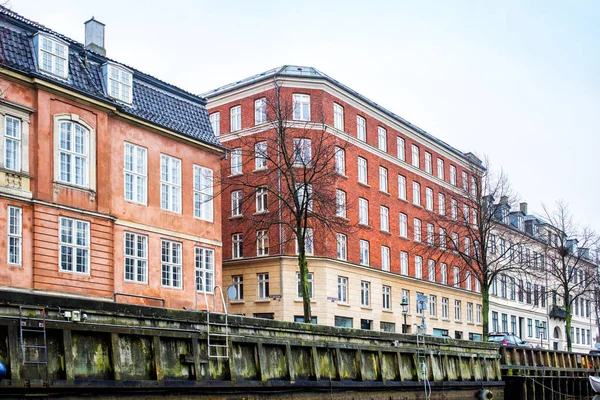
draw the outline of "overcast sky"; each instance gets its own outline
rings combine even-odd
[[[600,148],[600,1],[594,1],[315,1],[130,1],[60,1],[10,0],[9,5],[14,11],[79,41],[84,42],[84,22],[92,16],[106,24],[106,47],[108,56],[194,93],[199,93],[284,64],[313,66],[405,118],[462,151],[488,156],[495,167],[503,167],[522,200],[528,202],[530,211],[542,213],[542,203],[551,206],[560,199],[567,201],[577,220],[600,231],[599,196]]]

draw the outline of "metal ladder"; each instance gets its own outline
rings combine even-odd
[[[46,327],[46,312],[45,308],[28,306],[19,306],[19,322],[20,334],[21,356],[21,363],[24,368],[27,365],[41,365],[45,366],[46,378],[48,373],[47,369],[48,359],[47,344]],[[26,311],[33,311],[34,317],[26,315]],[[25,344],[25,337],[29,338],[28,342],[33,344]],[[37,315],[39,311],[39,318]]]
[[[224,313],[213,312],[213,314],[224,315],[224,322],[211,322],[211,313],[210,311],[206,292],[204,292],[204,296],[205,300],[207,317],[207,348],[208,358],[225,359],[229,359],[229,336],[228,313],[227,306],[221,286],[216,285],[213,290],[213,310],[216,310],[217,300],[217,292],[218,290],[223,305]],[[223,349],[220,355],[218,349]]]
[[[430,384],[428,378],[428,371],[426,351],[425,342],[425,336],[417,327],[417,336],[416,334],[417,342],[417,368],[421,370],[424,388],[425,399],[429,399],[431,394],[431,389]]]

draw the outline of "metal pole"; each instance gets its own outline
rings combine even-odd
[[[404,324],[402,329],[403,333],[407,333],[406,330],[407,325],[406,324],[406,313],[403,313],[404,319]]]

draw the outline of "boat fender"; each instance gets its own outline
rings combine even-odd
[[[492,391],[485,389],[481,389],[477,394],[477,399],[483,400],[487,400],[495,398]]]

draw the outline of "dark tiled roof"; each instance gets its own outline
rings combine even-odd
[[[39,77],[111,104],[121,112],[214,146],[222,147],[212,131],[205,105],[206,100],[130,67],[133,74],[133,100],[131,106],[114,100],[106,94],[102,77],[102,66],[108,61],[123,65],[106,57],[86,49],[82,44],[23,17],[0,5],[0,66],[31,76]],[[38,70],[32,38],[38,31],[50,34],[69,43],[69,72],[67,81]]]
[[[441,146],[470,163],[483,167],[483,165],[481,161],[472,157],[469,153],[465,153],[455,148],[389,110],[371,100],[345,85],[313,67],[285,65],[223,86],[204,93],[200,95],[209,99],[218,95],[271,78],[279,76],[299,77],[310,78],[323,79],[329,82],[356,97],[402,124]]]

